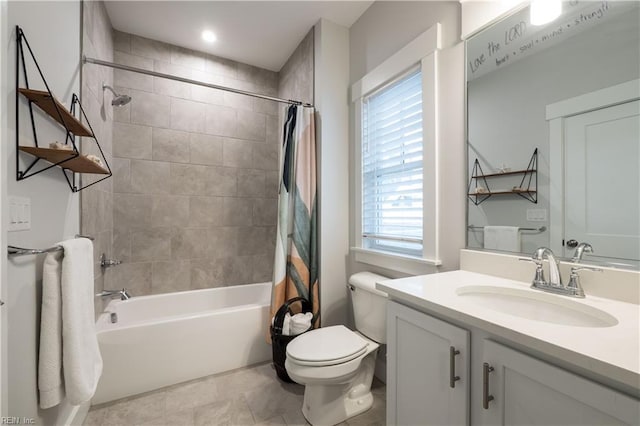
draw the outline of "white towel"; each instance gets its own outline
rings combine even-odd
[[[291,316],[289,312],[286,312],[283,321],[281,334],[284,335],[290,335],[290,328]],[[275,321],[275,317],[273,317],[271,321],[271,322],[272,327]]]
[[[313,315],[310,311],[306,313],[300,313],[296,314],[291,317],[289,330],[291,335],[297,335],[305,332],[311,327],[311,323]]]
[[[79,238],[59,243],[65,250],[48,254],[44,261],[38,386],[40,395],[40,408],[48,408],[59,404],[65,395],[70,405],[79,405],[90,400],[93,396],[102,371],[102,361],[97,340],[95,326],[94,305],[93,244],[89,239]]]
[[[521,239],[519,229],[519,227],[509,226],[484,226],[484,248],[491,249],[514,252],[521,252]]]
[[[41,408],[48,408],[59,404],[64,396],[64,384],[62,368],[62,330],[61,315],[62,305],[60,299],[60,277],[62,254],[61,250],[47,254],[43,266],[41,323],[40,336],[40,350],[38,372],[38,384]]]
[[[289,312],[286,312],[284,318],[282,328],[282,335],[290,335],[291,316]]]

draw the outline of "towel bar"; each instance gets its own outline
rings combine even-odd
[[[530,231],[543,232],[547,230],[546,226],[542,226],[538,228],[522,227],[518,227],[519,232],[520,231]],[[484,226],[468,225],[468,229],[473,230],[484,230]]]
[[[75,238],[85,238],[90,240],[93,241],[95,240],[95,238],[91,236],[79,234],[77,234],[76,233]]]
[[[56,251],[63,250],[63,247],[58,245],[49,248],[43,249],[36,249],[24,248],[11,245],[8,245],[8,257],[14,257],[26,255],[33,255],[52,252]],[[78,234],[74,237],[79,238],[86,238],[90,240],[94,240],[94,238],[92,237]]]
[[[63,246],[55,246],[45,249],[35,249],[23,248],[15,246],[9,245],[8,248],[8,256],[13,257],[27,255],[32,255],[52,252],[56,251],[63,250]]]

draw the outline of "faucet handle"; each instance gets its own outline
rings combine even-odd
[[[100,258],[100,264],[103,269],[108,268],[114,266],[120,265],[122,262],[121,260],[107,259],[105,253],[103,253]]]
[[[547,283],[544,276],[543,263],[542,259],[535,257],[529,258],[518,258],[518,260],[523,261],[527,261],[535,263],[536,267],[535,274],[534,278],[532,282],[532,286],[537,288],[538,287],[546,285]]]
[[[596,272],[603,272],[603,269],[597,267],[583,266],[574,266],[572,267],[571,268],[571,272],[572,274],[578,272],[576,271],[584,270],[588,270]]]
[[[581,285],[580,278],[578,271],[583,270],[588,270],[596,272],[600,272],[604,271],[601,268],[585,266],[572,266],[570,272],[570,278],[568,283],[566,287],[574,296],[584,298],[585,296],[584,291]]]
[[[527,261],[535,263],[538,266],[542,266],[543,263],[542,260],[534,257],[521,257],[517,259],[520,261]]]

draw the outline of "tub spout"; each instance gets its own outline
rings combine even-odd
[[[124,288],[120,290],[104,290],[100,293],[96,294],[96,297],[108,297],[112,298],[116,297],[120,297],[121,300],[127,300],[131,298],[131,296],[125,288]]]

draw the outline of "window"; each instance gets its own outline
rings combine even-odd
[[[440,26],[436,24],[371,70],[351,86],[351,98],[354,108],[355,126],[354,177],[355,193],[361,195],[355,198],[352,235],[355,246],[351,248],[355,261],[413,275],[435,272],[442,263],[439,257],[439,192],[438,177],[440,173],[438,162],[438,58]]]
[[[423,147],[422,72],[417,69],[362,99],[362,211],[362,245],[366,248],[411,255],[421,257],[423,250],[422,244],[423,232]]]

